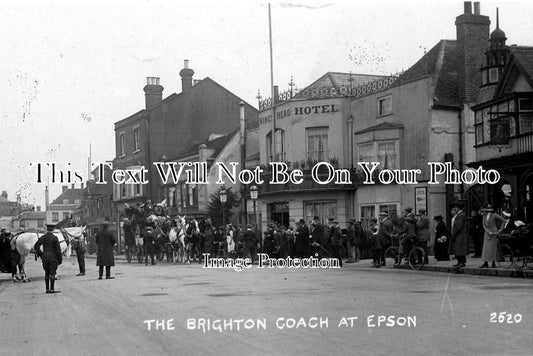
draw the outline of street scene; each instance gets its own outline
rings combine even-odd
[[[140,1],[80,2],[79,7],[57,0],[8,4],[0,28],[0,40],[7,50],[0,54],[3,106],[0,118],[0,355],[274,354],[423,355],[533,355],[531,297],[533,289],[533,89],[533,4],[517,1],[435,1],[361,2],[297,0],[287,2],[243,1],[202,1],[191,4]]]
[[[32,260],[27,263],[27,274],[33,277],[30,284],[13,284],[7,277],[0,280],[2,303],[0,333],[9,346],[1,353],[6,355],[55,354],[100,355],[109,354],[218,354],[227,355],[242,353],[257,355],[318,354],[340,353],[358,355],[383,354],[412,355],[440,354],[445,355],[530,355],[533,344],[530,335],[533,317],[530,306],[533,284],[530,279],[505,278],[403,270],[382,270],[356,266],[340,269],[310,270],[258,269],[256,265],[243,271],[205,269],[198,265],[170,265],[165,263],[152,266],[118,260],[113,270],[114,280],[99,280],[94,258],[87,258],[87,272],[85,278],[76,277],[77,267],[73,259],[63,261],[57,285],[63,292],[43,299],[41,264]]]

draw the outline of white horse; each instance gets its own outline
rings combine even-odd
[[[176,227],[172,227],[169,236],[170,243],[174,245],[173,254],[173,262],[175,263],[179,262],[183,264],[185,255],[187,255],[187,261],[188,259],[188,253],[186,253],[188,250],[188,243],[185,232],[186,226],[185,214],[183,217],[179,215],[176,218]]]
[[[11,241],[11,250],[17,250],[20,256],[19,270],[21,278],[23,282],[28,282],[30,281],[25,274],[24,267],[26,259],[30,252],[35,252],[33,248],[38,239],[43,235],[42,233],[32,232],[24,232],[15,236]],[[71,254],[71,246],[70,241],[75,238],[79,238],[85,231],[85,227],[71,227],[58,230],[54,230],[53,233],[58,239],[60,244],[61,252],[69,258]],[[16,275],[12,276],[15,283],[18,279]],[[37,253],[36,258],[37,260]]]
[[[199,248],[199,244],[200,232],[198,221],[196,219],[192,219],[185,227],[185,240],[188,242],[186,250],[187,257],[187,261],[190,265],[190,257],[192,257],[193,261],[196,261],[196,257],[198,257],[198,263],[201,263],[201,257],[199,253],[200,252]]]

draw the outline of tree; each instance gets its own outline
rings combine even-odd
[[[222,219],[224,210],[224,218],[226,223],[230,221],[232,214],[233,216],[232,208],[238,206],[240,198],[238,194],[232,191],[232,188],[225,188],[223,185],[216,193],[211,195],[209,203],[207,205],[207,210],[208,214],[212,220],[213,226],[220,226],[223,224]],[[227,198],[226,203],[223,204],[220,200],[220,191],[225,189]]]

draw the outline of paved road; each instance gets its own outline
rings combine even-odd
[[[533,355],[533,312],[531,307],[533,280],[400,270],[375,270],[356,268],[314,270],[296,269],[259,269],[255,266],[244,271],[205,269],[197,265],[166,265],[148,266],[118,262],[113,271],[115,280],[98,280],[94,259],[87,258],[88,269],[86,277],[75,277],[77,269],[73,257],[59,268],[62,279],[56,283],[62,294],[44,295],[43,273],[39,262],[29,261],[26,269],[33,282],[25,284],[11,282],[7,274],[0,275],[0,354],[4,355],[207,355],[211,354],[284,355],[295,354],[318,355]],[[491,321],[491,313],[510,313],[513,323],[499,322],[497,316]]]

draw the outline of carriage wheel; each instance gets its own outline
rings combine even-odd
[[[513,261],[515,268],[520,269],[524,269],[527,265],[527,256],[524,255],[520,250],[516,249],[515,249],[513,253]]]
[[[497,251],[497,260],[499,267],[507,269],[511,268],[513,266],[514,262],[513,254],[511,248],[506,244],[500,244]]]
[[[386,249],[384,256],[385,262],[385,266],[389,268],[392,268],[396,266],[398,262],[398,255],[397,248],[392,246]]]
[[[409,264],[412,269],[418,270],[422,268],[424,266],[425,252],[422,248],[418,247],[414,247],[409,254],[408,258]]]

